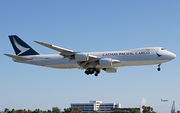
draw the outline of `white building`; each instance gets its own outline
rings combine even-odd
[[[71,108],[77,108],[81,109],[83,113],[85,113],[89,112],[96,111],[103,113],[111,112],[113,108],[121,108],[121,104],[120,103],[114,104],[116,103],[102,103],[102,101],[91,101],[88,103],[73,103],[71,104]]]

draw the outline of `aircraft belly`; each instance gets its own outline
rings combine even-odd
[[[79,68],[79,65],[75,62],[77,61],[69,61],[69,59],[64,59],[60,58],[62,59],[44,59],[42,60],[36,59],[29,61],[23,62],[21,63],[26,63],[35,65],[48,67],[55,68]]]
[[[63,69],[68,68],[66,69],[75,68],[79,68],[79,65],[77,64],[55,64],[51,65],[45,65],[48,67],[57,68],[61,68]]]
[[[45,66],[55,68],[79,68],[79,65],[74,61],[70,61],[60,60],[58,61],[54,61],[46,64]]]
[[[162,60],[148,60],[150,61],[146,60],[148,61],[143,60],[145,61],[122,61],[121,64],[123,66],[136,66],[140,65],[138,66],[143,65],[147,65],[160,64],[168,61]]]

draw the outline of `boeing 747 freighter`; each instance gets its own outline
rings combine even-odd
[[[10,57],[14,60],[12,61],[23,63],[35,65],[48,67],[55,68],[67,69],[74,68],[85,69],[85,74],[89,75],[93,73],[97,77],[101,70],[107,71],[105,72],[110,73],[116,73],[118,68],[118,67],[125,66],[133,66],[148,65],[152,65],[157,64],[158,66],[157,70],[160,71],[160,65],[163,63],[173,60],[176,56],[175,54],[169,51],[162,47],[149,47],[133,49],[121,51],[117,51],[95,52],[79,52],[72,50],[60,47],[50,44],[42,42],[36,41],[35,42],[43,46],[47,47],[56,51],[60,53],[58,54],[40,54],[40,53],[36,51],[17,36],[15,35],[10,35],[9,38],[16,55],[9,54],[5,54],[5,55]]]

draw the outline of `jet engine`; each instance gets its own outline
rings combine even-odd
[[[74,55],[75,59],[75,60],[80,61],[85,61],[89,60],[89,55],[86,53],[77,53]]]
[[[112,59],[110,58],[102,58],[100,59],[99,60],[99,65],[102,66],[112,66]]]

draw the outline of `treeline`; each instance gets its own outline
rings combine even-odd
[[[36,109],[32,111],[33,110],[20,109],[16,110],[14,109],[10,110],[7,108],[4,109],[4,112],[7,113],[64,113],[62,112],[61,111],[58,107],[53,107],[52,110],[46,110],[48,111],[44,110]]]
[[[82,113],[82,110],[78,108],[68,108],[63,110],[65,111],[62,113]],[[141,113],[136,109],[132,108],[131,107],[130,112],[125,110],[117,110],[110,112],[113,113]],[[94,112],[86,112],[89,113],[101,113],[97,111],[92,111]]]
[[[32,111],[33,110],[28,110],[22,109],[16,110],[14,109],[10,110],[7,108],[4,109],[4,112],[7,113],[82,113],[82,110],[78,108],[65,108],[64,111],[62,111],[57,107],[53,107],[52,110],[44,110],[36,109]],[[138,109],[131,108],[130,111],[131,112],[124,110],[125,111],[120,110],[116,110],[110,113],[140,113],[140,111],[136,110]],[[153,111],[153,108],[149,106],[142,106],[143,111],[142,112],[143,113],[155,113],[157,112]],[[94,112],[87,112],[90,113],[100,113],[96,111],[92,111]],[[180,113],[180,111],[177,111],[177,113]]]
[[[64,111],[62,111],[58,108],[56,108],[58,107],[54,108],[51,110],[46,110],[48,111],[44,110],[36,109],[32,111],[30,110],[21,109],[17,110],[14,109],[10,110],[6,108],[5,108],[4,112],[7,113],[82,113],[82,110],[78,108],[65,108]],[[122,110],[124,111],[120,110],[116,110],[110,113],[129,113],[128,111]],[[130,113],[140,113],[138,110],[132,108],[130,111]],[[90,113],[99,113],[101,112],[94,111],[92,112],[87,112]]]
[[[10,110],[7,108],[4,109],[4,112],[7,113],[82,113],[82,110],[78,108],[65,108],[64,111],[62,111],[57,107],[53,107],[52,110],[42,110],[38,109],[32,110],[21,109],[17,110],[14,109]],[[122,110],[117,110],[110,112],[113,113],[140,113],[140,111],[134,108],[131,108],[130,111]],[[143,110],[142,113],[155,113],[157,112],[153,111],[153,108],[149,106],[142,106]],[[87,112],[90,113],[100,113],[96,111],[92,111],[94,112]]]

